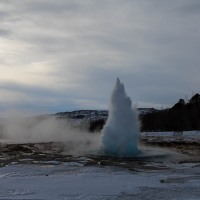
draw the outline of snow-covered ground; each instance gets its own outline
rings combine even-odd
[[[163,169],[163,163],[156,163],[147,165],[148,169],[143,168],[132,171],[117,167],[107,167],[91,166],[86,167],[77,162],[67,163],[57,163],[53,162],[42,163],[35,165],[11,165],[0,168],[0,199],[68,199],[72,200],[83,199],[87,200],[112,199],[124,199],[122,200],[137,199],[148,200],[157,199],[161,200],[170,199],[193,200],[200,199],[200,165],[196,164],[168,164]],[[151,165],[156,165],[158,166],[157,170],[151,170]]]
[[[147,136],[162,137],[170,137],[178,135],[178,134],[182,132],[143,132],[142,131],[141,136]],[[200,131],[183,131],[182,134],[183,137],[193,137],[200,138]]]
[[[171,150],[169,152],[153,146],[150,150],[145,149],[144,155],[135,158],[135,160],[131,159],[118,159],[106,157],[102,157],[97,155],[93,157],[88,156],[73,157],[55,154],[59,152],[53,151],[40,153],[44,147],[48,149],[53,145],[48,144],[40,144],[38,149],[36,144],[22,145],[17,145],[12,148],[7,148],[2,143],[2,152],[0,158],[1,164],[4,163],[0,169],[0,199],[43,199],[90,200],[98,200],[102,199],[111,200],[155,200],[172,200],[196,200],[200,199],[200,164],[199,159],[190,160],[190,156],[176,153]],[[157,137],[169,142],[179,140],[199,141],[200,135],[199,131],[183,132],[183,136],[174,136],[174,132],[148,133],[141,133],[142,137],[146,138]],[[199,153],[194,156],[199,157]],[[190,151],[194,148],[192,145]],[[31,153],[27,149],[32,150]],[[186,144],[186,151],[188,147]],[[5,162],[6,158],[8,162]]]
[[[177,142],[194,143],[199,143],[200,145],[200,131],[184,131],[182,132],[142,132],[141,135],[141,139],[147,139],[149,143],[150,142],[169,142],[167,143],[173,142]]]

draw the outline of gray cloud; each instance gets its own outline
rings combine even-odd
[[[194,0],[190,1],[185,1],[185,3],[175,10],[178,10],[176,11],[181,12],[181,14],[186,15],[184,14],[196,15],[200,15],[200,2],[197,0]]]
[[[186,95],[190,95],[192,91],[200,92],[199,86],[200,60],[199,55],[200,47],[199,4],[198,0],[171,0],[167,1],[153,0],[148,1],[144,0],[138,1],[105,0],[101,1],[88,0],[84,1],[76,0],[66,0],[61,2],[41,0],[0,1],[0,13],[3,17],[0,33],[3,49],[1,56],[0,66],[3,70],[0,78],[1,82],[0,88],[8,93],[17,92],[30,98],[20,106],[31,107],[37,107],[37,100],[31,104],[31,99],[43,99],[41,107],[52,98],[52,102],[48,105],[54,110],[63,107],[63,109],[87,108],[91,105],[102,108],[107,104],[110,92],[117,76],[121,77],[126,86],[128,93],[139,106],[169,106]]]
[[[0,14],[1,20],[5,20],[8,15],[9,17],[9,14],[5,11],[0,10]]]
[[[80,8],[80,4],[76,3],[77,2],[68,1],[56,2],[52,0],[48,1],[32,1],[29,3],[25,5],[25,8],[29,10],[31,12],[50,12],[51,14],[54,13],[67,12],[65,11],[72,12],[78,10]]]
[[[4,29],[0,29],[0,37],[5,37],[10,35],[12,33],[8,30]]]

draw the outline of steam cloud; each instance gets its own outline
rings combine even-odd
[[[52,116],[40,118],[36,117],[24,117],[17,113],[11,113],[11,116],[0,120],[0,139],[7,140],[12,143],[30,143],[53,142],[61,142],[65,144],[67,154],[76,155],[81,155],[88,153],[96,152],[102,145],[104,154],[125,157],[134,156],[139,153],[138,147],[139,125],[136,110],[132,110],[132,103],[130,98],[126,95],[124,86],[117,77],[116,84],[112,93],[109,112],[109,116],[106,124],[103,130],[103,138],[101,134],[91,134],[83,130],[76,129],[66,120],[59,120]]]
[[[132,105],[131,99],[126,95],[124,86],[120,81],[118,77],[111,98],[109,113],[109,116],[106,124],[103,130],[103,136],[102,140],[103,144],[103,150],[105,154],[122,157],[126,157],[135,156],[139,152],[138,148],[139,124],[136,112],[136,110],[133,110]]]
[[[75,128],[70,124],[70,122],[65,119],[63,120],[59,120],[52,116],[53,117],[36,118],[38,117],[24,117],[17,113],[13,114],[12,112],[12,117],[10,116],[5,119],[1,119],[0,124],[0,135],[1,141],[6,141],[10,143],[32,143],[55,142],[60,142],[64,144],[66,148],[65,149],[66,153],[72,155],[82,155],[89,152],[96,151],[100,147],[101,141],[101,135],[97,134],[91,134],[86,131]]]

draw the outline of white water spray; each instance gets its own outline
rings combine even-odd
[[[113,91],[110,104],[109,115],[107,122],[103,130],[103,141],[102,139],[103,146],[103,150],[105,154],[110,155],[122,157],[129,157],[137,155],[139,152],[138,147],[139,127],[139,123],[137,115],[136,110],[132,108],[132,103],[130,97],[127,96],[125,90],[124,85],[120,81],[118,77]]]

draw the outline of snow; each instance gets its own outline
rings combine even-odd
[[[7,167],[6,169],[2,170],[5,176],[1,178],[0,186],[1,190],[0,197],[12,197],[19,198],[23,197],[34,198],[45,198],[52,199],[68,197],[75,200],[78,196],[80,200],[84,197],[91,197],[100,196],[104,197],[109,196],[119,196],[122,192],[127,193],[137,192],[136,187],[140,182],[141,187],[145,181],[148,185],[148,183],[152,185],[153,181],[156,186],[155,180],[149,178],[147,183],[144,177],[137,177],[137,184],[135,181],[131,181],[135,178],[133,175],[126,173],[117,173],[119,172],[109,174],[91,168],[89,173],[87,170],[84,174],[84,171],[77,173],[77,171],[71,171],[71,173],[67,173],[64,169],[59,172],[61,173],[54,174],[52,171],[51,175],[47,176],[45,172],[49,169],[43,170],[35,168],[35,174],[26,175],[29,170],[33,168],[31,167],[16,166],[14,167]],[[42,171],[45,173],[38,173],[38,171]]]
[[[191,144],[195,142],[196,143],[200,143],[200,131],[183,131],[183,132],[179,134],[180,133],[172,132],[142,132],[140,135],[142,139],[148,139],[148,141],[152,141],[159,142],[157,141],[164,142],[182,142],[191,143]]]
[[[144,162],[133,164],[130,169],[123,167],[122,166],[123,160],[118,161],[114,159],[114,163],[119,162],[121,163],[120,168],[118,165],[114,166],[103,166],[99,164],[85,165],[93,159],[86,156],[76,157],[67,162],[54,160],[43,161],[45,160],[32,161],[32,164],[21,164],[14,162],[6,166],[0,168],[0,199],[43,199],[96,200],[106,199],[107,200],[153,200],[151,199],[160,200],[160,199],[165,200],[171,199],[178,200],[195,200],[200,199],[200,162],[186,163],[179,164],[170,158],[165,161],[161,155],[160,160],[148,161],[148,157]],[[151,132],[147,133],[141,133],[141,137],[160,137],[170,141],[170,138],[174,139],[173,132]],[[183,132],[183,136],[180,137],[185,140],[198,141],[200,137],[200,131],[192,131],[188,132]],[[159,149],[158,153],[155,147],[155,155],[164,154]],[[33,159],[20,159],[24,161],[30,161]]]
[[[20,165],[18,164],[0,168],[0,199],[68,199],[72,200],[79,199],[144,199],[177,199],[198,199],[200,186],[199,171],[200,167],[192,165],[184,165],[179,171],[176,165],[171,165],[172,169],[152,171],[151,170],[131,171],[116,167],[86,167],[80,166],[78,162],[66,163],[61,163],[58,165],[54,165],[50,162],[45,164],[35,165]]]
[[[161,137],[169,137],[174,136],[174,132],[143,132],[142,131],[141,136],[146,136]],[[200,131],[193,130],[195,131],[183,131],[183,137],[195,137],[200,138]]]

